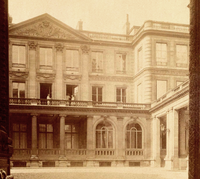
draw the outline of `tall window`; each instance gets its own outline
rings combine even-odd
[[[140,103],[142,102],[142,95],[143,93],[142,88],[142,84],[141,83],[137,85],[137,102]]]
[[[116,55],[116,68],[117,66],[116,72],[119,73],[126,73],[126,54],[118,53]]]
[[[157,64],[162,65],[166,65],[167,63],[167,44],[165,43],[156,43],[156,58]]]
[[[13,89],[13,98],[25,98],[25,83],[12,82],[14,83],[12,83],[13,85],[12,84]]]
[[[51,68],[53,60],[52,48],[40,48],[40,66],[50,66]]]
[[[114,147],[113,142],[113,129],[112,125],[108,122],[106,121],[102,121],[104,122],[99,123],[96,128],[96,148],[112,148]]]
[[[126,148],[131,149],[141,149],[142,147],[142,129],[140,125],[136,123],[129,123],[126,128]]]
[[[143,54],[142,49],[141,47],[138,51],[138,69],[139,71],[142,67],[143,63]]]
[[[103,53],[101,52],[92,52],[92,72],[103,72]]]
[[[25,46],[13,45],[12,46],[12,63],[15,64],[21,65],[25,65],[25,58],[26,60],[25,55],[26,57],[25,52]]]
[[[188,58],[188,52],[187,45],[176,45],[176,63],[183,64],[187,64]]]
[[[39,124],[39,148],[44,149],[52,149],[53,147],[53,125],[51,124]]]
[[[102,89],[104,88],[100,87],[93,86],[92,89],[92,101],[97,101],[102,102]]]
[[[65,149],[77,149],[78,147],[78,126],[73,124],[67,124],[69,125],[65,125]]]
[[[66,50],[66,69],[71,71],[75,71],[79,69],[79,51],[77,50]]]
[[[19,123],[13,123],[13,147],[16,149],[21,149],[19,148],[23,149],[27,148],[27,124]]]
[[[157,80],[157,100],[159,98],[167,92],[167,81],[161,80]]]
[[[117,88],[116,91],[116,100],[117,102],[121,102],[126,103],[126,89],[124,88]]]

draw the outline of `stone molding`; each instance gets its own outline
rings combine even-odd
[[[90,80],[101,81],[110,81],[125,82],[132,82],[133,81],[133,77],[121,76],[107,76],[97,75],[93,76],[95,75],[91,75],[89,76]]]
[[[72,80],[76,80],[81,81],[82,76],[80,75],[73,75],[67,74],[63,74],[63,78],[66,80],[67,79]]]
[[[55,73],[49,73],[37,72],[36,74],[36,78],[39,80],[43,79],[54,80],[56,75]]]

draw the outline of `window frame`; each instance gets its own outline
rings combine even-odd
[[[128,57],[128,53],[127,52],[117,51],[115,53],[115,70],[116,74],[126,74],[127,73],[127,69]],[[124,54],[126,58],[125,57],[125,61],[124,66],[120,65],[120,69],[119,71],[118,69],[118,65],[119,63],[118,62],[117,55],[121,55],[123,57]],[[122,69],[121,68],[126,68],[124,70]],[[122,62],[121,63],[122,65]]]
[[[39,68],[46,69],[52,69],[54,66],[54,47],[52,46],[42,46],[44,45],[40,46],[39,47],[38,53],[39,57]],[[48,60],[46,54],[45,57],[45,64],[41,64],[41,51],[40,50],[43,49],[51,49],[51,65],[48,65]]]
[[[167,66],[169,62],[168,51],[169,45],[167,41],[156,41],[155,44],[155,59],[156,65],[161,66]],[[166,44],[166,60],[165,61],[161,60],[158,60],[157,53],[157,44]],[[162,54],[162,51],[161,52]]]
[[[65,69],[67,71],[77,71],[77,73],[80,69],[81,64],[80,63],[80,58],[81,60],[80,54],[80,50],[77,48],[66,48],[65,51],[64,55]],[[75,67],[74,62],[76,60],[70,60],[73,65],[70,64],[70,67],[67,66],[67,51],[72,51],[70,52],[75,51],[77,51],[77,58],[78,56],[77,63],[77,67]]]
[[[115,88],[117,89],[115,90],[116,92],[116,102],[125,103],[127,103],[127,87],[119,87],[121,86]],[[120,101],[117,100],[118,98],[117,90],[120,90]],[[123,98],[123,90],[125,90],[125,95]],[[125,97],[125,101],[123,100]]]
[[[12,43],[11,46],[11,63],[13,67],[22,67],[23,68],[27,66],[27,45],[25,44],[16,43]],[[17,58],[18,63],[13,63],[13,58],[14,54],[13,53],[13,46],[22,47],[24,47],[24,63],[20,63],[19,56],[20,52],[19,54],[19,48],[18,51],[18,60]]]
[[[104,52],[102,51],[97,50],[93,50],[91,53],[91,67],[92,73],[103,73],[104,69]],[[93,53],[97,53],[96,54],[97,57],[99,53],[100,54],[102,55],[102,60],[101,58],[102,62],[101,67],[103,68],[93,68]],[[97,63],[98,65],[100,60],[98,57],[96,60],[98,63]],[[96,64],[95,67],[97,66]]]

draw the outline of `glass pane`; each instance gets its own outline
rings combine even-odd
[[[137,148],[141,149],[142,147],[142,132],[138,132],[137,135]]]
[[[72,58],[71,50],[66,50],[66,67],[71,67],[72,65],[71,66]]]
[[[19,133],[15,132],[13,132],[13,147],[15,148],[19,148]]]
[[[13,125],[13,131],[19,131],[19,124],[15,123]]]
[[[65,125],[65,132],[71,132],[71,125]]]
[[[105,148],[107,148],[107,142],[108,144],[107,137],[107,132],[106,131],[102,131],[102,146],[100,147]]]
[[[47,124],[47,132],[53,132],[53,125],[51,124]]]
[[[20,124],[20,131],[26,131],[27,129],[27,125],[25,124]]]
[[[70,149],[72,148],[71,143],[71,134],[65,134],[65,148]]]
[[[78,147],[78,135],[76,134],[72,134],[72,149],[77,149]]]
[[[44,124],[39,124],[39,132],[46,132],[46,125]]]
[[[135,130],[131,130],[131,148],[136,148],[136,134]]]
[[[40,65],[45,65],[45,48],[40,48]]]
[[[45,133],[39,133],[39,148],[44,149],[46,148],[46,137]]]
[[[25,64],[25,46],[19,46],[19,63],[21,64]]]
[[[20,148],[27,148],[27,133],[20,133]]]
[[[79,55],[77,50],[73,50],[73,67],[74,67],[78,68],[79,66]]]
[[[52,49],[50,48],[46,48],[46,58],[47,64],[45,65],[49,66],[52,66]]]
[[[112,131],[108,131],[108,148],[113,148],[113,132]]]
[[[48,149],[52,149],[53,147],[53,134],[51,133],[47,133],[47,147]]]
[[[101,132],[100,131],[96,131],[96,148],[101,148]]]

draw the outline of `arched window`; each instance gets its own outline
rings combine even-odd
[[[113,148],[113,129],[112,125],[108,122],[107,121],[103,121],[97,125],[96,130],[96,148]]]
[[[136,123],[129,123],[126,128],[126,148],[131,149],[142,149],[142,129],[140,125]]]

